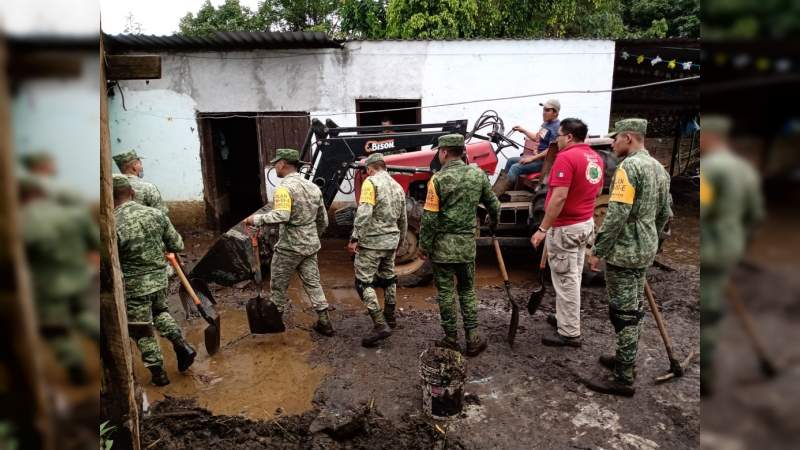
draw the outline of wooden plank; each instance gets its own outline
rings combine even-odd
[[[204,201],[206,208],[206,214],[208,225],[218,232],[220,232],[222,227],[221,219],[222,213],[218,200],[219,193],[218,192],[216,166],[216,161],[213,148],[212,119],[206,118],[198,118],[198,133],[200,137],[200,153],[201,169],[204,188]]]
[[[71,78],[80,77],[82,70],[83,58],[83,54],[61,54],[50,52],[37,52],[33,53],[14,54],[9,60],[8,69],[9,76],[14,79],[53,78]]]
[[[158,55],[106,55],[106,62],[107,80],[161,79],[161,57]]]
[[[111,151],[108,118],[108,104],[106,92],[106,77],[104,64],[100,64],[100,226],[102,244],[101,251],[100,315],[102,337],[100,347],[103,365],[102,414],[111,424],[119,427],[114,435],[114,448],[140,450],[139,409],[135,394],[132,359],[121,272],[116,239],[112,184]],[[101,37],[100,42],[100,61],[104,58],[103,42]]]
[[[53,448],[53,438],[48,405],[44,391],[44,381],[40,351],[42,345],[38,335],[30,282],[21,235],[18,225],[18,199],[12,147],[7,77],[5,70],[0,70],[0,186],[0,258],[0,277],[4,282],[0,284],[0,338],[4,341],[10,364],[4,364],[4,400],[13,413],[8,419],[16,428],[19,448]],[[6,42],[0,38],[0,67],[6,68]]]

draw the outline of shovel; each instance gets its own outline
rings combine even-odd
[[[534,315],[538,308],[545,294],[545,275],[544,270],[547,263],[547,248],[544,241],[542,244],[544,245],[539,266],[539,285],[531,292],[528,303],[527,308],[530,315]]]
[[[509,345],[513,348],[519,322],[519,306],[514,301],[511,295],[510,288],[510,283],[506,269],[503,256],[499,244],[495,236],[492,236],[492,241],[500,270],[504,283],[504,287],[511,305],[512,309],[511,321],[510,322],[508,334],[508,339]]]
[[[651,289],[649,284],[645,279],[645,294],[659,330],[661,336],[664,343],[670,364],[670,368],[668,373],[662,376],[656,378],[656,382],[662,382],[677,377],[682,377],[686,369],[695,357],[695,353],[692,351],[684,361],[679,361],[676,357],[673,350],[671,340],[667,332],[664,322],[657,304],[656,303]]]
[[[253,253],[253,274],[256,290],[256,297],[249,299],[246,305],[246,310],[248,322],[251,334],[262,334],[280,332],[284,330],[281,314],[273,303],[262,297],[262,279],[258,233],[257,228],[252,231],[247,227]]]
[[[738,292],[733,285],[729,285],[727,291],[727,297],[728,301],[733,307],[734,313],[738,318],[756,353],[762,374],[768,377],[774,377],[779,373],[776,365],[768,353],[761,337],[757,332],[752,318],[746,309],[739,297]]]
[[[188,293],[201,315],[208,324],[204,331],[205,348],[210,356],[214,354],[220,349],[220,317],[212,308],[208,308],[199,298],[195,290],[186,277],[174,253],[167,253],[166,257],[172,265],[177,273],[184,288]]]

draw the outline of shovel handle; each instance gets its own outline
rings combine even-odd
[[[170,263],[175,269],[183,286],[187,291],[192,299],[195,305],[201,305],[201,302],[190,284],[178,262],[174,253],[167,253],[166,257]]]
[[[545,269],[544,268],[546,267],[548,254],[546,244],[543,240],[543,245],[544,245],[541,258],[539,267],[540,271]]]
[[[499,267],[504,282],[507,282],[509,280],[504,261],[500,247],[499,243],[493,235],[492,241]]]
[[[670,362],[677,361],[673,352],[671,340],[667,332],[664,322],[657,304],[656,303],[651,289],[649,283],[645,280],[644,290],[651,310],[655,319],[669,358]]]

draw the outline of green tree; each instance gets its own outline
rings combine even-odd
[[[189,36],[196,36],[207,35],[219,31],[268,31],[272,23],[264,20],[264,16],[255,13],[247,7],[240,4],[238,0],[226,0],[219,8],[215,8],[210,1],[206,0],[196,14],[189,12],[179,22],[180,33]]]
[[[343,37],[359,39],[381,39],[386,37],[387,19],[387,15],[386,11],[387,5],[387,0],[341,0],[337,13],[340,20],[337,32]]]
[[[625,5],[623,19],[633,37],[677,37],[700,38],[700,11],[699,0],[628,0]]]
[[[466,38],[476,37],[478,14],[478,0],[446,0],[440,1],[418,0],[390,0],[387,9],[387,29],[386,36],[390,38],[413,39],[433,39]]]
[[[259,13],[266,16],[271,15],[277,19],[275,23],[278,31],[319,31],[331,33],[335,31],[334,14],[338,5],[337,0],[269,0],[260,4]]]

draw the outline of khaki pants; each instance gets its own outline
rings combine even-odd
[[[580,288],[586,247],[593,238],[594,224],[593,219],[584,222],[560,227],[552,227],[548,230],[546,242],[552,281],[556,295],[556,316],[558,324],[558,334],[567,337],[580,337]]]

